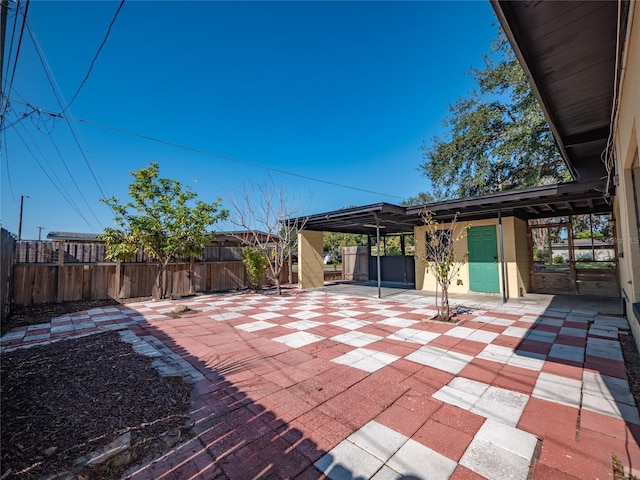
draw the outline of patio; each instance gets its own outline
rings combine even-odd
[[[618,302],[590,298],[536,295],[502,305],[497,297],[484,296],[456,298],[461,325],[426,322],[434,313],[433,297],[420,292],[385,289],[380,300],[375,287],[335,285],[312,291],[291,290],[284,296],[245,293],[201,296],[179,301],[138,303],[99,309],[54,319],[50,323],[14,330],[0,339],[3,350],[106,330],[116,330],[141,353],[152,357],[162,375],[180,374],[193,384],[194,437],[155,461],[131,468],[123,478],[139,479],[356,478],[510,479],[547,478],[613,478],[612,454],[630,469],[640,465],[640,418],[628,385],[617,333],[629,329]],[[179,303],[200,312],[174,319],[167,315]]]

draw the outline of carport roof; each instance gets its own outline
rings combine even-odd
[[[513,216],[526,220],[527,219],[593,213],[606,213],[611,211],[611,205],[606,202],[600,189],[600,181],[587,184],[573,182],[564,184],[550,185],[495,193],[474,197],[438,202],[417,206],[399,206],[387,203],[381,203],[316,214],[306,218],[305,230],[351,233],[373,235],[376,230],[376,217],[378,217],[383,234],[409,232],[413,231],[413,227],[422,223],[419,213],[426,208],[434,213],[437,220],[447,222],[458,212],[460,220],[477,220],[497,217],[499,213],[504,217]]]
[[[541,105],[560,151],[576,180],[582,182],[606,178],[607,173],[600,157],[605,150],[610,133],[616,74],[620,67],[617,60],[621,54],[617,49],[617,40],[624,38],[630,1],[591,0],[581,1],[529,1],[491,0],[492,5]]]

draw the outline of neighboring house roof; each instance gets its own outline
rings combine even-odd
[[[72,232],[68,232],[52,231],[48,233],[47,238],[54,241],[63,241],[70,242],[68,241],[81,242],[104,242],[104,240],[98,238],[97,234],[90,233]]]
[[[47,238],[54,241],[75,242],[105,242],[97,236],[98,234],[77,232],[68,232],[52,231],[48,233]],[[246,232],[240,231],[228,231],[224,232],[215,232],[215,237],[214,242],[219,243],[219,242],[240,243],[240,242],[235,235],[241,235]],[[257,232],[263,240],[268,234],[264,232]],[[277,237],[271,237],[277,240]]]

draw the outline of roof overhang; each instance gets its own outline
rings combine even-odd
[[[525,1],[491,0],[492,5],[541,105],[561,154],[577,182],[603,181],[607,174],[601,157],[606,148],[609,137],[618,58],[617,39],[623,38],[629,1]]]
[[[309,230],[374,235],[376,231],[376,220],[381,228],[381,233],[386,234],[409,232],[422,223],[420,212],[426,209],[434,213],[437,221],[442,222],[450,221],[457,213],[459,220],[470,221],[483,219],[496,218],[500,215],[504,217],[516,217],[524,220],[540,218],[595,213],[608,213],[613,209],[603,196],[600,182],[596,181],[589,183],[575,182],[500,192],[479,196],[406,207],[383,203],[363,206],[312,215],[306,218],[305,229]]]

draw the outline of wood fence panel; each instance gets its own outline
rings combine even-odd
[[[89,267],[91,272],[90,279],[90,299],[94,300],[99,299],[114,298],[115,294],[114,290],[115,284],[115,265],[106,265],[90,265]]]
[[[246,287],[246,275],[245,277],[246,270],[242,262],[223,262],[212,264],[218,271],[219,284],[215,285],[212,285],[212,291],[225,291],[237,289],[241,289]]]
[[[11,303],[13,288],[12,279],[16,245],[16,241],[8,230],[4,229],[0,229],[0,322],[4,322],[10,313],[11,309]]]
[[[32,265],[24,264],[14,266],[13,278],[14,284],[14,304],[27,305],[53,302],[56,298],[57,274],[57,265]]]
[[[84,275],[84,265],[64,265],[63,267],[62,301],[74,301],[81,300],[82,298]]]

